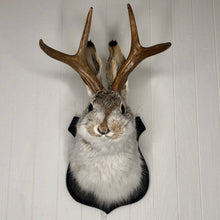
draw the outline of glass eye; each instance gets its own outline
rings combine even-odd
[[[88,107],[88,112],[91,112],[93,109],[93,105],[90,103]]]
[[[121,113],[124,114],[125,114],[125,107],[122,103],[121,105]]]

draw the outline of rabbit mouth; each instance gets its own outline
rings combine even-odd
[[[122,124],[121,122],[117,122],[117,121],[110,124],[108,129],[107,130],[109,131],[103,132],[99,130],[99,125],[96,124],[96,125],[87,124],[86,127],[86,129],[90,136],[98,138],[100,140],[117,140],[121,138],[125,133],[125,127],[127,126],[128,122],[126,124],[126,122]]]
[[[108,138],[108,139],[112,138],[113,135],[114,137],[114,133],[111,131],[110,131],[106,134],[98,134],[97,137],[102,138]]]
[[[122,135],[123,134],[118,134],[113,132],[113,131],[108,132],[110,133],[104,134],[98,134],[95,136],[99,138],[99,139],[104,141],[105,140],[114,140],[119,139]]]

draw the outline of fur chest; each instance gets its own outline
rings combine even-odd
[[[127,150],[119,152],[108,154],[102,151],[101,152],[92,146],[88,144],[82,143],[77,142],[77,147],[73,149],[72,155],[74,155],[70,161],[70,166],[76,180],[82,189],[86,192],[93,193],[100,202],[103,201],[111,203],[115,201],[127,199],[134,190],[139,186],[141,181],[142,163],[141,157],[138,150],[137,142],[132,146],[126,146]],[[117,146],[108,146],[108,148],[117,148]]]
[[[69,130],[75,138],[75,144],[70,153],[69,166],[67,172],[66,180],[68,191],[75,200],[83,204],[101,209],[105,212],[108,213],[118,207],[125,205],[130,204],[139,200],[144,196],[148,188],[149,182],[149,177],[148,168],[144,159],[138,146],[138,140],[140,135],[146,129],[139,117],[135,117],[136,137],[127,138],[121,142],[114,142],[104,141],[105,145],[100,144],[101,142],[94,143],[92,145],[85,141],[77,132],[77,124],[79,119],[78,117],[74,117],[70,126]]]

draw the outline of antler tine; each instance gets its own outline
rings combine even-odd
[[[92,15],[93,8],[91,7],[88,13],[87,18],[84,29],[81,39],[78,51],[75,55],[71,55],[63,53],[52,48],[48,46],[44,43],[42,39],[38,42],[41,48],[47,55],[51,57],[67,64],[73,68],[76,72],[78,72],[81,77],[91,90],[94,93],[102,89],[103,87],[102,85],[96,77],[89,67],[87,62],[86,57],[87,44],[91,25]]]
[[[83,32],[80,43],[77,54],[78,54],[85,50],[85,49],[87,45],[88,39],[90,31],[92,16],[93,8],[91,7],[88,13],[87,18]]]
[[[137,27],[135,20],[134,14],[132,9],[130,5],[131,4],[127,4],[128,11],[130,24],[131,34],[131,50],[134,50],[137,46],[137,48],[140,47],[141,47],[139,40],[138,32]]]
[[[131,35],[131,47],[129,55],[125,62],[120,69],[115,79],[113,84],[112,89],[119,92],[123,89],[123,87],[126,82],[129,75],[134,68],[144,59],[148,57],[159,53],[164,51],[170,47],[171,43],[169,42],[156,45],[149,47],[144,47],[140,45],[137,28],[133,11],[130,5],[130,4],[127,5],[128,9],[129,19],[130,23]]]

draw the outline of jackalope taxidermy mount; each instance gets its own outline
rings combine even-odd
[[[149,182],[149,177],[148,168],[138,145],[138,141],[140,134],[146,129],[139,117],[135,117],[126,103],[126,85],[127,79],[132,70],[144,59],[148,57],[162,52],[170,47],[171,43],[164,43],[149,47],[142,47],[139,41],[138,33],[134,16],[131,6],[128,4],[128,9],[131,33],[131,47],[129,55],[127,59],[125,59],[116,41],[109,42],[109,56],[106,67],[106,76],[108,84],[107,90],[102,84],[101,77],[101,61],[97,55],[94,44],[88,40],[90,29],[93,9],[90,7],[78,51],[75,55],[71,55],[65,54],[49,47],[40,39],[40,47],[49,56],[67,64],[73,68],[81,77],[89,89],[90,101],[87,107],[80,117],[74,117],[70,126],[69,130],[75,138],[75,143],[70,153],[68,170],[66,179],[68,191],[74,199],[83,204],[98,208],[108,213],[120,206],[130,204],[139,200],[144,196],[148,188]]]

